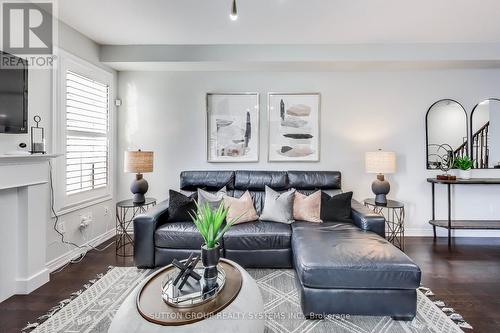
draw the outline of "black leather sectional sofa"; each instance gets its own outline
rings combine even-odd
[[[421,273],[419,267],[405,254],[385,240],[385,221],[383,217],[373,213],[359,203],[352,200],[352,223],[325,221],[321,224],[301,221],[297,221],[290,225],[281,223],[258,221],[235,225],[228,230],[222,240],[222,256],[235,261],[245,267],[264,268],[294,268],[297,274],[303,312],[307,316],[320,316],[328,314],[337,314],[391,316],[396,319],[411,320],[416,314],[416,289],[420,283]],[[258,214],[262,212],[264,201],[264,189],[266,185],[276,190],[282,191],[293,188],[307,195],[317,190],[333,191],[341,189],[341,173],[333,171],[186,171],[181,173],[180,188],[185,191],[196,191],[198,187],[210,191],[216,191],[226,186],[229,195],[237,197],[249,190]],[[170,264],[174,258],[184,259],[192,252],[199,251],[203,241],[192,221],[170,223],[166,221],[168,214],[168,202],[164,201],[147,213],[134,218],[135,262],[138,267],[154,267]]]

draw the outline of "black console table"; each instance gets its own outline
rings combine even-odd
[[[431,183],[432,187],[432,219],[428,222],[433,226],[434,238],[436,240],[436,227],[440,227],[448,229],[448,245],[451,245],[451,229],[480,229],[484,230],[495,229],[500,229],[500,220],[452,220],[451,215],[452,200],[451,197],[451,185],[500,185],[500,178],[480,178],[468,179],[446,180],[441,180],[434,178],[428,178],[427,182]],[[445,220],[437,220],[435,216],[435,184],[442,184],[447,186],[448,208],[448,218]]]

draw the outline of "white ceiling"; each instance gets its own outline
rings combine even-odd
[[[500,43],[500,0],[264,0],[237,0],[239,19],[234,22],[229,19],[231,0],[59,0],[59,19],[101,44],[304,44],[422,43],[463,42]]]

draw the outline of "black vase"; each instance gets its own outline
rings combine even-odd
[[[210,290],[216,287],[217,283],[217,274],[218,276],[217,266],[219,262],[220,256],[220,247],[218,243],[214,248],[208,249],[205,244],[201,248],[201,257],[204,268],[203,279],[204,277],[205,285],[206,289]]]

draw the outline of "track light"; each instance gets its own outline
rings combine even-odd
[[[237,8],[236,4],[236,0],[233,0],[232,7],[230,15],[230,19],[233,21],[236,21],[238,18]]]

